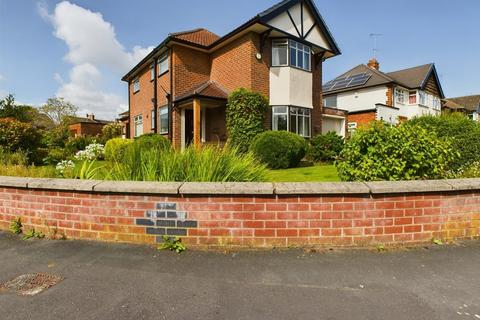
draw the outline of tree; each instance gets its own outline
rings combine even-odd
[[[57,126],[68,119],[68,118],[75,117],[78,110],[78,107],[69,102],[64,100],[64,98],[49,98],[46,104],[40,107],[40,111],[47,115]]]
[[[32,122],[34,115],[35,111],[38,111],[34,107],[26,105],[17,105],[14,96],[10,94],[2,100],[0,100],[0,118],[9,118],[17,120],[23,122]]]
[[[105,143],[109,140],[116,138],[121,137],[123,132],[123,126],[119,123],[116,122],[105,125],[102,130],[102,139]]]

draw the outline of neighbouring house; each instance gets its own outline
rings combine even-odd
[[[480,113],[480,95],[471,95],[469,96],[458,97],[452,98],[448,98],[443,100],[443,109],[457,112],[461,112],[467,115],[472,119],[476,121],[480,121],[479,115]]]
[[[229,33],[221,37],[205,29],[199,29],[171,34],[143,60],[121,79],[128,83],[129,103],[129,116],[122,121],[131,129],[126,131],[128,137],[136,137],[148,133],[156,133],[167,136],[176,148],[182,148],[191,143],[198,145],[204,143],[224,143],[227,139],[227,133],[225,115],[227,99],[230,92],[241,87],[258,92],[269,98],[270,106],[265,127],[274,130],[288,130],[308,138],[327,130],[336,129],[341,134],[345,132],[346,122],[346,112],[333,108],[322,108],[322,62],[341,53],[315,5],[312,0],[285,0],[256,16]]]
[[[122,125],[122,138],[126,138],[130,136],[130,115],[129,111],[127,111],[120,114],[119,115],[116,121]]]
[[[348,111],[348,129],[350,133],[360,126],[375,120],[382,120],[395,125],[400,121],[427,114],[437,115],[441,113],[441,100],[445,96],[434,64],[428,64],[407,69],[387,73],[380,71],[380,63],[375,59],[371,59],[367,65],[363,64],[359,65],[323,85],[324,103],[326,107],[340,108]]]
[[[69,125],[69,129],[71,133],[74,137],[81,136],[97,136],[102,134],[102,130],[105,125],[112,123],[112,121],[102,120],[96,119],[94,114],[87,114],[85,118],[79,117],[73,117]]]

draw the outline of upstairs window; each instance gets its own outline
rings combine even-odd
[[[158,60],[158,72],[159,76],[169,71],[169,57],[168,52],[163,53]]]
[[[151,80],[152,82],[155,78],[155,73],[154,64],[151,64],[150,67]]]
[[[310,61],[311,49],[307,46],[294,41],[290,40],[290,65],[307,71],[310,71]]]
[[[337,106],[337,96],[335,95],[331,96],[324,97],[324,107],[329,107],[336,108]]]
[[[133,92],[135,93],[140,91],[140,82],[138,76],[133,82]]]
[[[311,48],[307,46],[292,40],[283,39],[279,40],[272,40],[272,66],[276,67],[279,66],[290,66],[302,69],[306,71],[311,71]]]
[[[288,40],[274,40],[272,44],[272,66],[288,66]]]
[[[159,133],[162,134],[167,134],[169,130],[169,123],[168,106],[164,106],[164,107],[159,108],[160,128]]]
[[[425,92],[421,91],[419,91],[419,104],[425,106],[427,105],[427,100]]]
[[[417,92],[415,91],[410,91],[409,94],[409,103],[410,105],[414,105],[417,104]]]
[[[405,104],[405,94],[404,90],[397,88],[396,87],[395,92],[396,102],[400,104]]]

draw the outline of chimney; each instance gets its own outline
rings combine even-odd
[[[92,114],[87,114],[86,116],[88,120],[90,120],[94,121],[95,120],[95,116],[92,112]]]
[[[367,65],[369,65],[367,66],[373,69],[379,70],[380,66],[380,65],[377,59],[375,58],[371,58],[373,59],[370,59]]]

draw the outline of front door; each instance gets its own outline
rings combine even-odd
[[[193,139],[194,135],[193,130],[194,130],[193,125],[193,110],[189,109],[185,109],[185,145],[186,147],[193,143]]]

